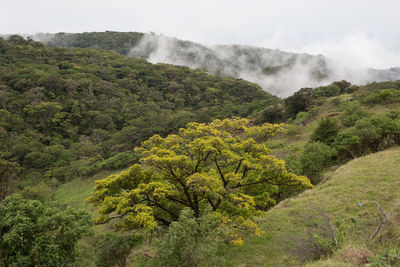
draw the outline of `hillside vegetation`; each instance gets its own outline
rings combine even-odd
[[[287,52],[276,49],[239,45],[220,45],[210,46],[152,33],[148,34],[136,32],[109,32],[62,33],[52,34],[42,34],[34,36],[34,38],[50,46],[90,47],[117,51],[122,54],[145,59],[153,63],[164,63],[187,66],[196,69],[201,69],[208,72],[220,75],[246,79],[262,86],[266,91],[282,97],[289,96],[302,87],[310,86],[314,87],[330,83],[336,80],[344,79],[354,83],[365,83],[375,81],[395,80],[400,79],[400,68],[394,68],[382,70],[370,69],[354,69],[321,55],[313,55]]]
[[[262,90],[259,86],[245,81],[209,75],[201,71],[193,71],[188,68],[162,64],[154,65],[140,59],[124,57],[114,52],[94,49],[62,48],[51,48],[30,39],[26,40],[18,36],[11,36],[7,41],[0,38],[0,163],[1,173],[5,172],[9,175],[7,184],[1,192],[1,199],[11,190],[30,188],[28,194],[46,194],[42,197],[48,197],[54,185],[79,177],[86,177],[105,170],[113,170],[123,168],[139,160],[131,149],[156,133],[165,136],[176,131],[191,121],[207,122],[213,119],[235,116],[254,116],[265,106],[278,100]]]
[[[343,80],[313,88],[302,88],[286,99],[279,99],[262,90],[258,85],[242,80],[208,74],[203,71],[165,64],[151,64],[142,59],[121,55],[132,44],[137,44],[144,35],[107,32],[76,35],[58,34],[58,42],[65,40],[83,48],[46,46],[29,38],[11,36],[8,40],[0,39],[0,262],[6,266],[261,266],[371,266],[395,266],[399,264],[399,209],[400,81],[375,82],[363,85],[355,85]],[[239,52],[258,58],[258,54],[239,47]],[[178,41],[183,48],[191,44]]]
[[[266,145],[272,149],[274,155],[285,159],[288,170],[309,176],[315,185],[323,181],[316,189],[307,191],[299,196],[287,199],[271,210],[257,218],[256,222],[266,234],[259,237],[246,239],[242,247],[229,246],[222,255],[225,260],[224,265],[237,266],[302,266],[310,262],[316,266],[358,266],[362,263],[373,262],[374,257],[378,260],[392,255],[399,235],[397,218],[399,211],[396,207],[400,194],[397,189],[400,153],[399,149],[393,149],[363,157],[368,154],[389,148],[396,144],[396,137],[400,133],[398,112],[400,108],[399,103],[399,82],[375,83],[359,87],[343,82],[338,82],[333,86],[302,90],[275,105],[266,107],[257,117],[258,122],[268,121],[275,122],[286,120],[292,124],[287,135],[279,135],[267,141]],[[88,197],[93,187],[92,181],[78,180],[61,187],[57,192],[56,197],[64,202],[72,201],[78,203]],[[348,131],[350,140],[356,140],[355,146],[350,146],[359,158],[355,160],[348,150],[337,150],[337,138]],[[391,219],[373,240],[368,241],[380,223],[380,212],[376,205],[376,200]],[[132,254],[131,260],[137,264],[142,254],[155,249],[154,245],[146,246]],[[374,119],[374,125],[357,129],[357,122]],[[330,123],[326,124],[327,120],[334,124],[334,131],[321,131],[316,129],[329,129]],[[337,235],[338,247],[333,243],[332,230]],[[394,128],[383,127],[379,120],[385,121]],[[309,155],[311,161],[315,165],[310,165],[305,155]],[[385,135],[386,129],[391,129],[391,135]],[[75,198],[71,192],[76,192],[78,199]],[[348,164],[336,169],[350,160]],[[328,257],[332,259],[317,261]],[[281,198],[288,197],[281,193]],[[365,134],[372,130],[372,134]]]
[[[400,234],[400,194],[398,189],[400,185],[399,173],[400,169],[400,149],[397,148],[360,158],[352,161],[326,176],[326,181],[315,189],[307,191],[296,197],[285,200],[259,218],[258,224],[267,233],[259,238],[250,239],[241,247],[233,248],[229,250],[226,256],[231,266],[298,266],[312,260],[318,259],[329,246],[334,246],[329,226],[329,220],[334,224],[339,248],[334,254],[332,261],[321,261],[311,266],[358,266],[366,263],[368,258],[400,246],[399,240]],[[379,224],[381,214],[375,202],[376,200],[389,217],[389,221],[373,240],[369,240]],[[316,240],[317,234],[321,238]]]

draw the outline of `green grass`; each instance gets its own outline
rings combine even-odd
[[[118,173],[123,170],[113,171],[115,172],[105,171],[101,172],[92,177],[88,178],[77,178],[67,183],[63,184],[58,187],[54,197],[56,201],[58,201],[61,203],[67,204],[76,208],[84,208],[89,211],[91,210],[90,205],[84,202],[85,199],[88,198],[93,191],[95,186],[95,181],[106,177],[113,173]]]
[[[97,179],[91,178],[84,179],[78,178],[70,182],[59,186],[55,194],[54,199],[62,203],[68,204],[76,208],[83,208],[86,206],[83,200],[90,195],[94,188],[94,181]]]
[[[351,230],[342,246],[364,244],[364,237],[371,235],[378,223],[379,214],[374,201],[378,201],[391,218],[400,214],[400,149],[392,149],[353,160],[332,173],[326,175],[328,181],[314,189],[305,192],[296,197],[285,200],[257,220],[258,225],[266,232],[262,236],[248,239],[243,247],[231,247],[225,256],[228,266],[300,266],[306,264],[299,259],[295,248],[302,245],[301,240],[314,225],[324,223],[321,219],[320,211],[325,211],[332,220],[354,218],[356,222],[356,228]],[[55,195],[56,200],[77,207],[87,209],[94,217],[95,213],[88,204],[84,204],[84,200],[88,197],[93,190],[95,180],[105,177],[110,173],[104,173],[88,179],[76,179],[59,187]],[[93,266],[94,257],[92,243],[92,238],[80,241],[79,246],[80,255],[79,266]],[[309,267],[322,266],[356,266],[349,263],[344,263],[335,259],[328,259],[308,264]],[[96,235],[110,230],[107,225],[95,226]],[[382,251],[384,244],[370,244],[370,249],[378,252]]]
[[[333,222],[339,219],[349,222],[350,217],[355,220],[355,225],[346,230],[346,237],[340,246],[355,244],[360,245],[365,243],[365,238],[372,234],[379,222],[379,212],[374,201],[377,201],[392,219],[400,215],[400,149],[392,149],[354,160],[336,170],[328,181],[314,189],[305,192],[296,197],[285,200],[258,219],[258,225],[266,232],[262,236],[248,239],[244,246],[231,248],[227,253],[226,258],[230,266],[299,266],[304,264],[296,252],[304,245],[302,241],[309,231],[318,230],[318,225],[326,223],[321,214],[325,211]],[[379,251],[390,245],[392,240],[387,240],[383,243],[375,242],[368,244],[370,250]],[[340,265],[333,263],[327,262],[311,266],[345,266],[345,264]]]
[[[58,187],[54,197],[56,201],[65,204],[67,204],[75,208],[82,208],[88,211],[94,219],[96,216],[96,212],[89,203],[85,203],[85,199],[88,198],[94,189],[95,181],[106,177],[113,173],[119,173],[122,170],[113,172],[105,171],[89,178],[78,178],[73,180]],[[78,242],[77,247],[78,255],[76,263],[76,266],[83,267],[88,267],[95,266],[95,257],[94,244],[96,241],[96,237],[112,230],[112,226],[109,224],[104,225],[95,225],[94,229],[94,236],[84,238]]]

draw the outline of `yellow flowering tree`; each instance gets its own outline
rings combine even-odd
[[[240,229],[250,229],[257,234],[258,230],[252,219],[258,211],[273,205],[276,201],[273,196],[284,188],[291,187],[292,190],[298,191],[313,187],[306,177],[296,175],[287,171],[283,160],[276,158],[264,143],[270,137],[278,133],[285,132],[285,124],[266,124],[256,127],[248,119],[235,118],[231,119],[216,120],[208,124],[200,123],[190,123],[176,134],[172,134],[164,138],[155,135],[134,150],[142,156],[141,164],[136,164],[120,174],[112,175],[96,182],[95,191],[88,200],[99,207],[99,215],[98,222],[106,222],[112,219],[120,218],[116,226],[123,230],[144,227],[150,230],[160,224],[168,226],[172,222],[177,220],[182,209],[188,207],[193,210],[195,218],[201,216],[202,211],[211,209],[222,225],[230,229],[229,236],[234,243],[242,243],[239,235]]]

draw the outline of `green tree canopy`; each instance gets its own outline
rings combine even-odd
[[[254,127],[248,119],[234,118],[232,119],[216,120],[209,124],[199,123],[190,123],[177,134],[168,135],[165,139],[156,134],[135,151],[142,155],[142,165],[135,164],[128,170],[117,175],[112,175],[96,182],[95,193],[87,200],[100,206],[99,212],[102,216],[98,218],[98,222],[106,222],[113,218],[122,219],[115,225],[122,229],[130,229],[140,227],[151,229],[160,224],[168,225],[178,219],[180,211],[186,207],[192,209],[197,219],[205,208],[211,207],[213,211],[220,219],[221,223],[236,229],[232,234],[232,239],[241,242],[237,235],[237,228],[251,228],[256,234],[258,230],[252,219],[258,210],[269,207],[276,202],[278,193],[290,187],[296,191],[312,187],[310,181],[305,177],[296,175],[287,171],[283,160],[278,160],[262,142],[277,133],[285,131],[285,124],[266,124]]]
[[[318,126],[310,137],[311,141],[317,142],[321,142],[325,144],[329,145],[334,141],[336,136],[339,131],[338,124],[337,126],[337,122],[335,119],[327,118],[323,118],[318,122]]]
[[[91,233],[91,220],[89,215],[86,211],[54,206],[48,206],[37,200],[24,199],[20,194],[14,194],[4,199],[0,204],[0,263],[4,266],[69,266],[74,263],[75,255],[75,245],[80,238]]]
[[[10,184],[15,181],[18,177],[20,172],[20,168],[18,164],[10,161],[4,160],[0,158],[0,204],[2,199],[3,199],[9,194],[10,190]]]

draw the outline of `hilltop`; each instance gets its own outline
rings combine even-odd
[[[278,49],[270,49],[258,47],[238,45],[217,45],[209,46],[189,41],[180,40],[176,38],[161,35],[136,32],[87,32],[79,33],[36,34],[34,38],[50,46],[71,47],[89,47],[116,51],[122,54],[145,59],[153,63],[164,63],[187,66],[194,69],[201,69],[208,72],[220,75],[242,78],[261,85],[264,90],[281,97],[286,97],[292,94],[298,89],[304,87],[315,87],[333,82],[337,80],[347,80],[353,83],[360,84],[376,81],[396,80],[400,78],[400,68],[393,68],[385,70],[369,69],[354,69],[321,55],[314,55],[285,52]]]

